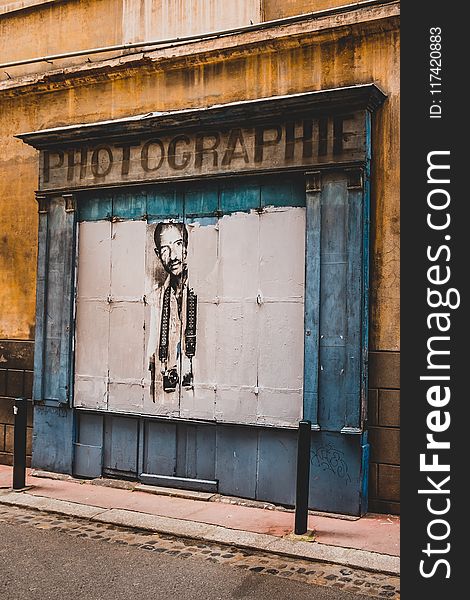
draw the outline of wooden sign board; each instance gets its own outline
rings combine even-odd
[[[171,133],[155,131],[155,135],[113,143],[79,143],[75,146],[41,150],[40,190],[69,190],[95,186],[119,185],[125,183],[153,182],[237,173],[245,173],[287,169],[309,168],[327,164],[363,161],[366,157],[366,140],[364,110],[349,113],[301,118],[251,126],[209,127],[204,130],[190,129]]]

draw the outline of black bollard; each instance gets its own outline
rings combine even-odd
[[[309,487],[310,465],[311,429],[311,422],[307,420],[299,421],[298,440],[297,465],[296,500],[295,511],[295,535],[302,535],[307,532],[308,512]]]
[[[27,400],[24,398],[16,398],[14,406],[14,453],[13,460],[13,489],[21,489],[25,487],[26,461],[26,445],[27,423]]]

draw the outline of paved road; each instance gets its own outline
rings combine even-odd
[[[100,540],[71,536],[59,531],[12,523],[0,522],[0,599],[5,600],[167,600],[227,600],[231,599],[282,600],[359,600],[362,596],[341,590],[322,586],[317,586],[266,574],[258,574],[228,565],[212,563],[206,559],[195,556],[183,558],[165,553],[150,552],[128,545],[115,544]]]

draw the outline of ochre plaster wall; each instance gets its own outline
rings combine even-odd
[[[348,0],[263,0],[263,16],[266,21],[323,10],[360,2],[366,0],[355,0],[355,2],[348,2]]]
[[[61,0],[63,1],[36,5],[27,10],[0,13],[0,63],[4,63],[77,51],[143,41],[152,41],[205,33],[259,23],[262,17],[261,0],[246,0],[235,2],[223,0],[127,0]],[[9,67],[8,74],[13,77],[29,73],[48,71],[56,68],[79,64],[85,60],[82,56],[45,62]],[[0,81],[9,77],[0,70]],[[97,55],[91,53],[90,60],[97,60]],[[99,60],[106,56],[101,53]]]
[[[0,338],[29,339],[33,338],[37,231],[37,210],[34,198],[38,172],[37,152],[13,137],[17,133],[62,125],[108,119],[158,110],[205,106],[210,104],[374,82],[388,94],[388,100],[376,115],[373,132],[374,140],[371,276],[371,350],[398,350],[399,248],[399,139],[399,38],[397,28],[377,27],[372,30],[366,26],[353,32],[347,27],[302,37],[301,44],[281,40],[237,53],[219,52],[167,63],[144,65],[96,82],[90,77],[75,85],[72,80],[56,84],[53,91],[41,91],[41,86],[23,94],[0,92],[0,126],[2,150],[0,161],[0,262]]]

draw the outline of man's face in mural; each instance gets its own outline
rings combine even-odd
[[[185,269],[185,265],[187,252],[187,233],[183,224],[163,223],[157,225],[155,232],[155,252],[159,257],[166,272],[175,277],[180,277]]]

